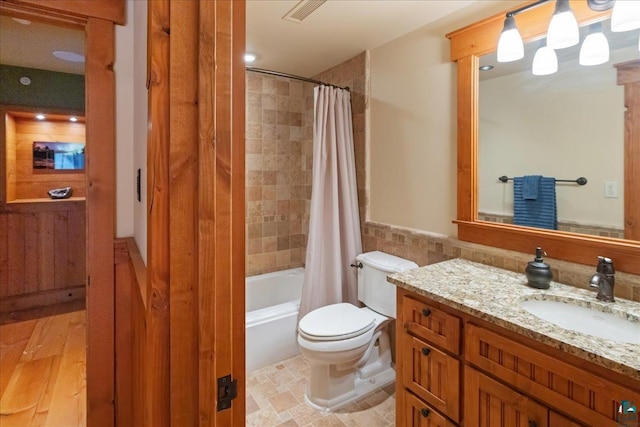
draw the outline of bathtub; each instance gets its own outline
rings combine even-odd
[[[304,277],[304,268],[295,268],[246,278],[246,371],[249,372],[293,356],[299,353],[297,346],[297,320]]]

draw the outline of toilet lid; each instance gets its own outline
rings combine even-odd
[[[375,319],[368,313],[349,303],[340,303],[322,307],[309,313],[302,318],[299,323],[299,328],[300,332],[309,337],[318,340],[327,340],[346,339],[363,334],[375,326]]]

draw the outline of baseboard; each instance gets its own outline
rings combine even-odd
[[[2,298],[0,301],[0,315],[4,315],[9,313],[54,305],[64,303],[72,302],[81,300],[84,301],[86,297],[86,290],[85,286],[78,286],[62,289],[51,290]]]

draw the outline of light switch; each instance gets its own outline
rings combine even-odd
[[[617,182],[611,181],[606,181],[605,184],[604,197],[607,198],[618,198],[618,187]]]

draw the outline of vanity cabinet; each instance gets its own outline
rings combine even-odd
[[[618,410],[623,400],[640,404],[640,383],[584,360],[580,360],[525,337],[407,290],[398,288],[397,349],[397,425],[405,427],[416,426],[468,426],[541,427],[620,426]]]

